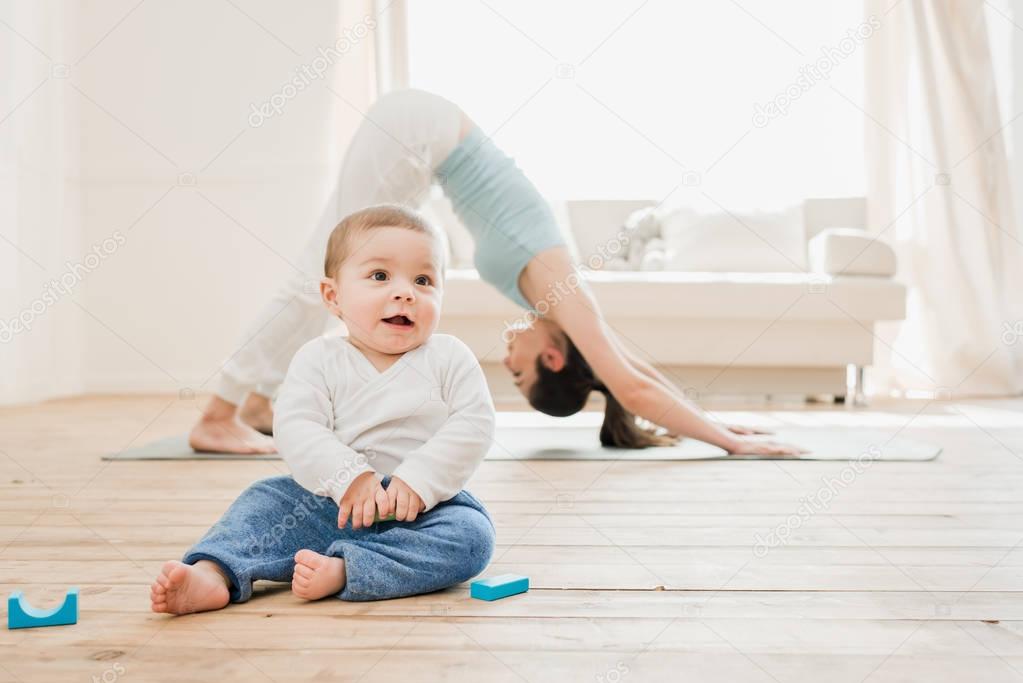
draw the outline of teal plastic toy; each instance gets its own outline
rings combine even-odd
[[[492,601],[528,591],[529,585],[529,577],[513,574],[507,574],[474,581],[470,584],[470,596],[477,599]]]
[[[33,607],[25,600],[22,591],[16,591],[8,597],[8,629],[43,627],[78,623],[78,605],[79,587],[72,587],[68,590],[62,605],[52,610],[43,610]]]

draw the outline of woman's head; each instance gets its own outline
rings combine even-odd
[[[606,404],[604,418],[600,432],[601,443],[605,446],[627,448],[641,448],[675,444],[677,439],[637,426],[635,416],[627,411],[595,375],[591,367],[568,337],[555,324],[540,319],[528,329],[516,331],[509,342],[505,364],[515,377],[515,382],[532,407],[548,415],[563,417],[574,414],[584,408],[592,390],[604,394]]]
[[[562,371],[565,363],[567,351],[567,337],[558,326],[543,319],[537,319],[532,325],[507,330],[506,335],[508,354],[504,360],[505,365],[513,376],[514,382],[524,396],[528,398],[529,393],[537,378],[537,369],[539,365],[554,372]]]

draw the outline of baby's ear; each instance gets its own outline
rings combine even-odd
[[[330,313],[336,317],[341,317],[342,313],[340,307],[340,302],[339,297],[340,293],[340,289],[336,282],[333,278],[324,277],[320,281],[320,291],[322,300]]]

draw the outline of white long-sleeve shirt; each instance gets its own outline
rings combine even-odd
[[[344,337],[319,337],[303,345],[293,358],[274,406],[273,432],[276,445],[298,483],[314,493],[331,497],[337,504],[354,478],[367,470],[400,478],[420,496],[427,510],[459,493],[491,447],[495,424],[494,407],[483,372],[469,347],[451,335],[434,334],[421,346],[405,354],[382,373]]]

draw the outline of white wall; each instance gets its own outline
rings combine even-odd
[[[81,204],[80,187],[75,179],[79,157],[76,124],[79,100],[63,88],[53,86],[51,58],[74,49],[69,29],[79,19],[74,4],[56,12],[43,12],[39,6],[18,3],[4,6],[0,18],[17,29],[18,33],[0,25],[0,401],[29,400],[81,390],[80,375],[82,358],[72,345],[79,340],[76,311],[70,306],[46,306],[42,298],[46,284],[66,256],[79,253],[82,224],[77,207]],[[17,335],[7,323],[24,309],[35,319],[25,321],[31,330]],[[34,305],[40,316],[30,312]]]
[[[319,211],[347,141],[362,117],[327,89],[332,88],[362,112],[374,98],[373,32],[351,31],[374,13],[371,0],[296,5],[270,2],[129,1],[121,2],[12,3],[0,8],[0,53],[0,117],[13,110],[0,128],[0,322],[18,318],[46,293],[46,282],[76,269],[81,279],[34,315],[32,328],[0,339],[0,402],[15,402],[77,392],[200,390],[235,347],[242,328],[290,267]],[[302,77],[311,85],[298,92],[283,89],[301,68],[325,65],[316,48],[334,47],[347,35],[322,78]],[[251,108],[277,95],[283,112],[260,121]]]

